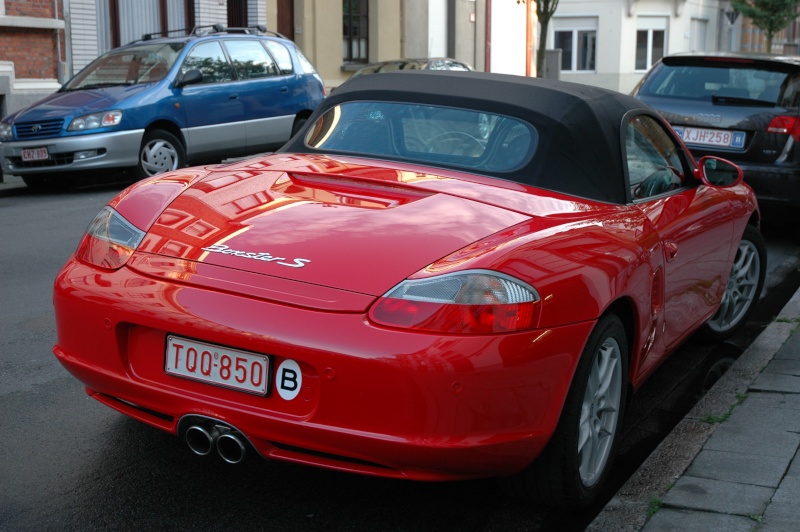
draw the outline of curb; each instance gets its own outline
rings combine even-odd
[[[585,530],[592,532],[623,531],[640,531],[648,522],[651,501],[661,499],[681,477],[720,424],[702,421],[711,417],[718,418],[725,417],[741,402],[741,398],[797,327],[797,323],[772,321],[711,389],[701,399],[667,436]],[[800,290],[798,290],[775,319],[800,317]]]

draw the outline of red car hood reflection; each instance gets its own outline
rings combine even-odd
[[[475,241],[530,218],[523,214],[415,184],[386,181],[385,176],[371,179],[303,172],[266,171],[256,172],[222,173],[191,186],[173,201],[155,222],[139,249],[143,252],[185,260],[197,267],[201,263],[372,295],[381,295],[398,282],[438,259]],[[446,179],[423,176],[420,183],[435,179],[441,184]],[[370,175],[361,168],[361,176]]]

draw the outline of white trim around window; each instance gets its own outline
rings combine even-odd
[[[552,48],[561,49],[561,72],[570,73],[596,73],[598,17],[554,17],[552,23],[552,31],[551,36]]]

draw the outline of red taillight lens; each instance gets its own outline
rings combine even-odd
[[[535,289],[525,283],[502,274],[480,270],[473,270],[422,280],[407,280],[391,290],[374,304],[369,313],[369,317],[373,322],[383,325],[435,332],[461,334],[482,334],[510,332],[534,328],[539,299]]]
[[[414,301],[390,298],[382,298],[374,305],[370,312],[370,318],[377,323],[397,327],[446,333],[462,333],[479,334],[509,332],[533,328],[534,311],[536,303],[532,302],[506,305],[463,305]]]
[[[83,262],[106,269],[117,269],[122,267],[132,255],[142,240],[145,233],[134,226],[114,210],[109,207],[105,207],[90,224],[75,253],[76,257]]]
[[[790,134],[796,141],[800,141],[800,120],[794,116],[776,116],[771,121],[767,128],[767,133]]]

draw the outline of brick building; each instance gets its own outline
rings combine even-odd
[[[59,79],[63,79],[65,73],[64,60],[66,54],[65,41],[65,26],[63,0],[0,0],[0,115],[5,115],[10,109],[16,109],[35,101],[59,88]]]

